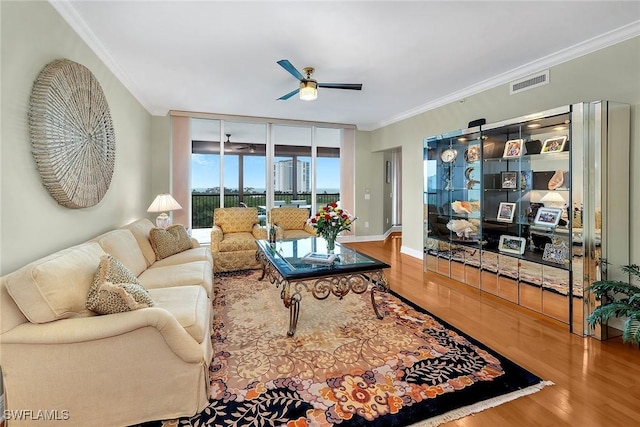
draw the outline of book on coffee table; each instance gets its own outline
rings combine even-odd
[[[301,259],[306,263],[313,264],[325,264],[329,265],[333,263],[337,255],[333,254],[315,252],[311,252],[307,254]]]

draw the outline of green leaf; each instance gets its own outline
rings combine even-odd
[[[612,302],[599,306],[589,315],[587,319],[590,325],[592,326],[606,322],[610,317],[626,317],[640,314],[640,312],[635,308],[627,304],[620,302]]]
[[[596,295],[601,296],[605,295],[609,292],[618,293],[622,293],[631,296],[640,293],[640,288],[637,287],[631,284],[620,281],[597,281],[588,286],[587,290],[594,292]]]
[[[626,320],[623,332],[623,342],[640,343],[640,319],[630,317]]]

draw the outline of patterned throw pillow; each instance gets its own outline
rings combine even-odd
[[[187,250],[192,248],[192,242],[184,226],[180,224],[176,224],[171,226],[167,228],[167,231],[172,234],[177,241],[178,248],[180,252]]]
[[[88,309],[101,314],[110,314],[135,310],[150,307],[154,305],[154,303],[146,289],[142,286],[133,273],[126,268],[121,262],[109,255],[103,255],[100,260],[100,263],[89,291],[86,305]]]
[[[191,248],[192,244],[187,232],[183,225],[177,224],[164,229],[156,228],[151,229],[149,237],[153,249],[156,255],[157,260],[161,260],[175,254]]]

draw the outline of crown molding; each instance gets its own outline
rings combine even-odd
[[[66,0],[48,0],[51,5],[107,67],[141,105],[148,110],[146,102],[140,98],[138,88],[113,58],[109,52],[71,4]]]
[[[640,35],[640,20],[587,40],[516,68],[458,91],[452,93],[392,117],[386,120],[361,128],[361,130],[372,131],[395,123],[460,100],[518,79],[597,51]]]
[[[401,121],[460,100],[540,71],[563,63],[624,41],[640,35],[640,19],[627,25],[584,41],[570,47],[518,67],[468,87],[428,102],[382,121],[357,127],[360,131],[372,131]],[[138,88],[113,58],[108,51],[70,3],[65,0],[48,0],[53,7],[134,97],[150,114],[164,116],[170,110],[161,108],[149,109],[150,104],[140,97]]]

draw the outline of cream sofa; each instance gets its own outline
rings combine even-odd
[[[267,239],[266,228],[260,227],[257,208],[230,207],[232,208],[215,208],[214,213],[214,223],[211,233],[211,250],[214,260],[214,268],[216,272],[221,272],[260,268],[261,264],[256,260],[256,239]]]
[[[213,287],[212,258],[208,247],[199,247],[195,241],[193,248],[158,261],[148,237],[153,224],[145,218],[104,234],[88,242],[65,249],[31,263],[0,279],[0,365],[2,369],[7,410],[57,411],[58,418],[69,418],[51,423],[69,426],[103,425],[119,426],[192,415],[203,409],[208,403],[208,368],[212,358],[211,330]],[[147,289],[155,306],[116,314],[98,315],[86,308],[87,294],[102,256],[108,253],[125,265]],[[32,418],[20,422],[9,419],[9,426],[33,424]],[[37,425],[50,424],[38,420]]]

